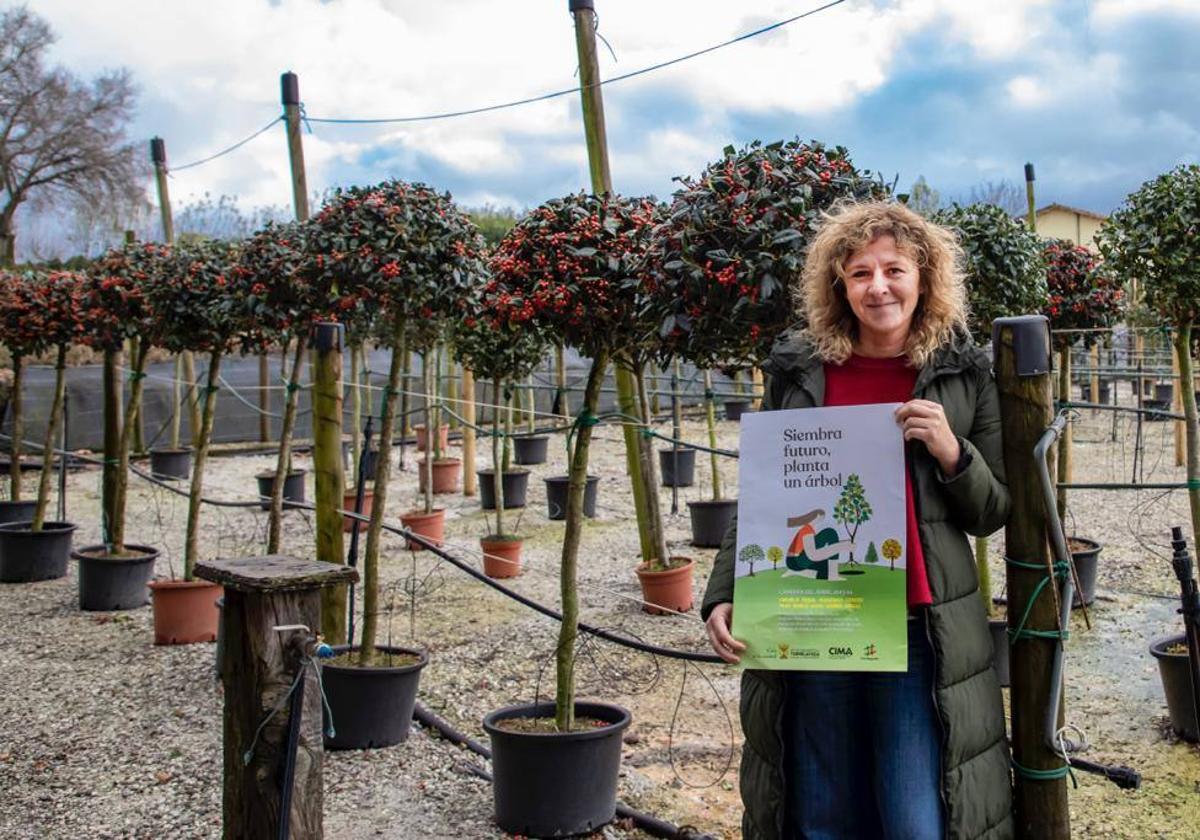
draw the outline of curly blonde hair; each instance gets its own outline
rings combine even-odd
[[[968,305],[962,267],[963,252],[954,233],[926,219],[900,203],[887,201],[840,204],[827,214],[808,251],[801,283],[792,289],[796,312],[806,320],[805,333],[814,346],[816,355],[824,361],[840,364],[850,357],[859,324],[846,298],[844,266],[852,255],[883,235],[893,236],[898,249],[917,264],[920,274],[920,295],[905,348],[911,366],[922,369],[936,350],[952,340],[956,332],[967,332]]]

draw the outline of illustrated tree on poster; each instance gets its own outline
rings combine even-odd
[[[853,541],[861,525],[872,517],[872,509],[865,496],[865,492],[858,474],[851,473],[835,506],[833,514],[836,521],[845,527],[850,540]],[[850,548],[849,563],[856,566],[853,547]]]
[[[883,542],[881,550],[885,558],[889,560],[891,565],[891,569],[895,571],[895,562],[901,556],[902,550],[900,543],[897,540],[889,538]]]
[[[876,548],[875,541],[870,541],[865,558],[865,562],[869,564],[875,564],[879,562],[879,556]]]
[[[766,556],[768,560],[772,563],[772,570],[778,570],[778,565],[784,558],[784,550],[779,546],[772,546],[767,549]]]
[[[749,565],[749,576],[754,576],[754,563],[761,562],[766,558],[763,549],[758,544],[751,544],[742,548],[739,557],[740,561]]]

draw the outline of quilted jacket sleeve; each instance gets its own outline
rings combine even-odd
[[[967,437],[958,439],[969,462],[965,468],[952,478],[946,479],[938,472],[939,479],[942,483],[951,520],[969,534],[982,537],[994,533],[1007,522],[1011,508],[1011,499],[1007,488],[1003,456],[998,391],[990,370],[976,369],[976,397],[972,427]]]

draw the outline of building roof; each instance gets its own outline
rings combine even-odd
[[[1079,215],[1101,221],[1106,221],[1108,216],[1087,210],[1057,203],[1051,203],[1035,210],[1037,216],[1057,210]]]

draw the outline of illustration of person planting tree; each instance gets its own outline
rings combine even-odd
[[[850,474],[834,509],[834,519],[846,528],[848,538],[840,541],[838,532],[834,527],[817,528],[826,512],[819,508],[787,519],[787,528],[798,528],[785,555],[787,568],[782,577],[803,576],[823,580],[842,580],[837,561],[843,551],[848,552],[847,564],[854,565],[854,539],[860,526],[871,518],[872,511],[858,474]]]

